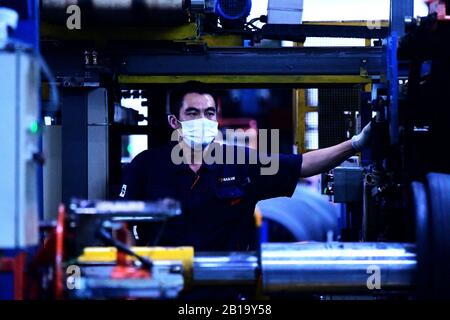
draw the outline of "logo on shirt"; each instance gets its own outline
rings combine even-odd
[[[221,182],[224,182],[235,181],[236,178],[234,177],[226,177],[222,178],[219,178],[220,183]]]
[[[123,198],[124,197],[125,197],[127,186],[128,185],[123,184],[122,187],[121,191],[119,195],[119,196]]]

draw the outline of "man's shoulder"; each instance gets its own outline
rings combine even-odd
[[[134,163],[138,163],[144,161],[148,160],[146,159],[151,159],[152,151],[149,149],[148,149],[141,152],[134,157],[132,161]]]

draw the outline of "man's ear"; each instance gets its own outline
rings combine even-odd
[[[172,127],[174,130],[180,128],[180,126],[179,122],[178,122],[176,117],[173,115],[168,115],[168,122],[171,128]]]

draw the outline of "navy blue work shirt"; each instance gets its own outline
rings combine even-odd
[[[203,164],[196,174],[187,164],[174,164],[171,158],[172,149],[177,144],[173,142],[164,146],[150,149],[138,154],[128,166],[125,173],[121,197],[125,199],[154,201],[165,198],[172,198],[181,201],[182,214],[167,221],[161,235],[157,236],[162,227],[162,223],[140,223],[137,227],[139,245],[154,245],[155,236],[159,238],[157,245],[168,246],[193,246],[196,251],[242,251],[255,250],[257,246],[257,238],[254,211],[256,203],[260,200],[284,196],[292,196],[301,173],[302,156],[281,154],[272,156],[278,156],[279,170],[274,175],[261,175],[261,167],[270,167],[270,164],[262,165],[258,159],[257,164],[251,163],[239,164],[236,160],[238,153],[244,151],[247,157],[253,150],[244,147],[221,145],[224,154],[232,148],[235,156],[233,163],[213,164]]]

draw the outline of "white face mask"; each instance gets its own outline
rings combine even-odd
[[[218,122],[203,118],[198,119],[185,121],[179,121],[182,127],[181,130],[181,135],[186,143],[193,148],[203,148],[210,144],[218,134]]]

